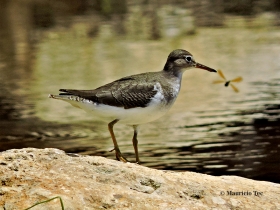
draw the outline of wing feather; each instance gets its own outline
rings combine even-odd
[[[73,95],[81,97],[92,101],[96,103],[100,103],[119,107],[123,107],[127,109],[138,107],[146,107],[157,92],[154,88],[154,83],[152,82],[145,81],[141,79],[130,76],[132,77],[126,77],[121,79],[105,85],[93,90],[84,90],[64,89],[60,89],[61,92],[60,95]]]

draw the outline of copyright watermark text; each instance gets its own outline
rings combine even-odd
[[[222,196],[263,196],[263,192],[257,191],[234,191],[228,190],[230,191],[221,191],[220,194]]]

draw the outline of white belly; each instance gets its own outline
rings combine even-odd
[[[55,96],[51,95],[51,97],[69,102],[71,104],[75,107],[80,108],[84,110],[89,113],[93,114],[95,117],[108,123],[116,119],[121,123],[129,125],[135,125],[147,123],[155,120],[163,116],[170,108],[173,104],[179,92],[180,88],[180,82],[178,79],[178,84],[174,85],[174,89],[171,93],[171,100],[167,101],[164,97],[163,91],[161,85],[158,83],[155,84],[154,89],[158,93],[152,98],[150,103],[145,107],[140,107],[125,109],[122,107],[116,107],[103,104],[99,104],[94,102],[87,99],[81,98],[77,96],[65,95]]]
[[[86,111],[87,112],[92,114],[97,118],[108,123],[116,119],[119,119],[119,123],[121,123],[129,125],[135,125],[147,123],[155,120],[163,116],[170,108],[172,104],[167,105],[160,103],[150,103],[150,105],[146,107],[139,107],[135,108],[125,109],[122,107],[115,107],[102,104],[98,104],[89,102],[89,101],[81,103],[82,102],[68,101],[69,102],[73,105],[73,106],[78,107]]]

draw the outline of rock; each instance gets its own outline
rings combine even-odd
[[[156,170],[132,163],[124,163],[100,157],[86,156],[69,156],[59,149],[39,149],[27,148],[18,150],[10,150],[0,153],[0,209],[10,210],[15,209],[24,209],[38,202],[58,196],[62,198],[66,210],[97,209],[135,209],[139,210],[146,209],[178,210],[199,209],[280,209],[280,185],[274,183],[259,181],[233,176],[222,176],[218,177],[190,172],[177,172]],[[61,209],[59,201],[57,199],[50,202],[38,205],[32,209]]]

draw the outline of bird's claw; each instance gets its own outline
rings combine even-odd
[[[116,153],[116,158],[120,161],[125,162],[123,163],[129,162],[127,159],[120,154],[118,156]]]
[[[124,163],[129,162],[121,153],[119,149],[120,148],[114,148],[111,150],[109,151],[111,152],[115,151],[116,155],[116,159],[119,161],[126,162]]]

